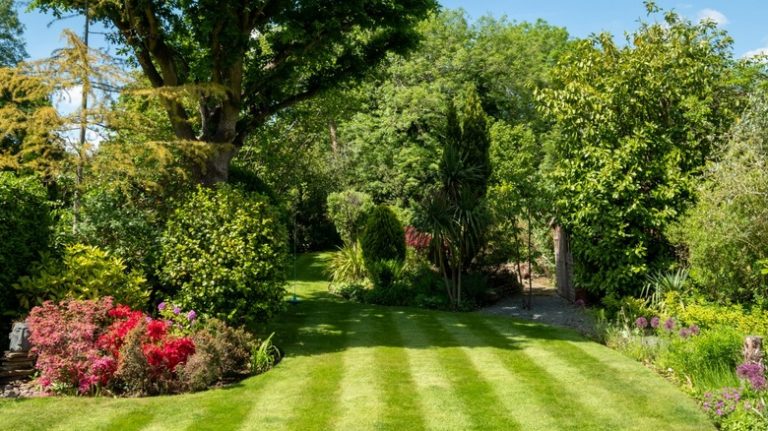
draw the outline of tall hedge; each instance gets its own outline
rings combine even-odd
[[[224,184],[214,188],[199,187],[181,207],[177,209],[170,219],[161,241],[162,253],[159,273],[161,280],[176,291],[175,298],[184,308],[191,309],[237,324],[264,321],[271,317],[282,307],[284,293],[287,233],[275,210],[264,196],[247,192],[240,188]]]
[[[406,251],[404,229],[395,214],[388,206],[380,205],[371,210],[367,220],[361,242],[364,261],[366,266],[369,270],[378,263],[384,261],[393,261],[404,262]]]
[[[20,276],[25,275],[31,263],[39,259],[40,253],[48,248],[51,222],[47,200],[46,190],[40,181],[33,177],[19,177],[9,172],[0,172],[0,318],[5,315],[17,313],[17,304],[12,285]]]

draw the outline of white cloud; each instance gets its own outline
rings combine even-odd
[[[698,12],[697,18],[699,21],[703,21],[708,20],[712,21],[721,27],[727,25],[729,22],[728,18],[721,12],[714,9],[707,8],[702,10]]]
[[[749,51],[742,55],[742,58],[747,58],[759,56],[764,55],[768,55],[768,46],[764,46],[764,47],[759,48]]]
[[[78,85],[67,89],[54,96],[54,105],[60,115],[70,115],[81,108],[82,98],[82,86]]]

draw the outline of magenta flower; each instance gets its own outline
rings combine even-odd
[[[635,324],[635,325],[638,329],[643,330],[647,328],[648,326],[648,322],[646,318],[642,316],[641,316],[636,319]]]
[[[700,331],[700,328],[696,325],[694,324],[689,327],[689,330],[690,334],[694,336],[699,335]]]
[[[669,318],[664,322],[664,326],[666,330],[671,332],[674,328],[675,324],[675,322],[673,318]]]
[[[175,315],[179,315],[181,311],[181,309],[177,306],[175,306],[173,310],[173,314]]]
[[[690,330],[687,328],[681,328],[679,332],[680,337],[684,338],[688,338],[691,334]]]
[[[166,302],[162,301],[164,302],[159,303],[158,306],[158,310],[162,312],[166,307],[167,306]]]
[[[658,316],[654,316],[651,320],[650,322],[650,326],[654,329],[656,329],[659,327],[660,323],[660,319]]]
[[[197,316],[196,312],[194,310],[190,310],[187,315],[187,319],[191,322],[195,320]]]
[[[766,381],[765,368],[761,363],[745,363],[737,366],[737,376],[748,381],[754,390],[760,391],[768,388],[768,381]]]

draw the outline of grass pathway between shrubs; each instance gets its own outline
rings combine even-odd
[[[17,430],[352,430],[456,430],[479,429],[531,430],[699,430],[714,429],[692,400],[660,377],[617,352],[588,341],[567,330],[476,313],[461,314],[355,304],[336,300],[327,294],[327,282],[322,272],[325,254],[311,254],[300,257],[297,280],[292,281],[301,299],[272,325],[277,343],[288,353],[278,368],[230,387],[193,394],[135,399],[85,398],[49,398],[0,402],[0,429]]]

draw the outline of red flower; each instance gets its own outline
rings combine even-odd
[[[147,334],[152,341],[157,341],[164,337],[167,333],[167,326],[164,321],[156,320],[152,320],[147,326]]]

